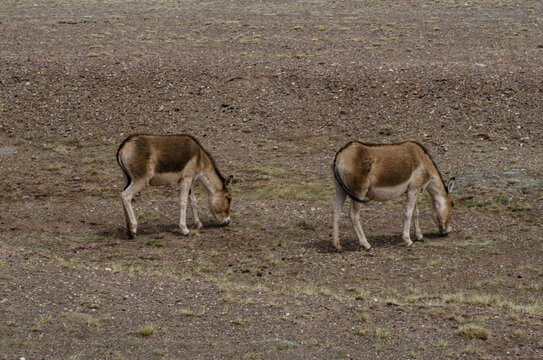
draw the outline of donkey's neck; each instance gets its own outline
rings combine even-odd
[[[428,192],[434,201],[445,201],[447,193],[445,186],[439,176],[436,176],[432,177],[428,184],[427,189]]]
[[[213,167],[209,168],[211,169],[205,169],[207,170],[203,171],[199,179],[209,192],[216,192],[222,190],[224,186],[223,182]]]

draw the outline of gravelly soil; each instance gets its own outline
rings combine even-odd
[[[538,1],[403,1],[314,1],[255,2],[97,1],[4,1],[0,7],[0,288],[0,359],[55,359],[244,358],[249,359],[300,358],[435,359],[439,358],[534,359],[543,357],[542,243],[543,185],[543,77],[542,4]],[[419,198],[425,242],[406,250],[400,239],[404,200],[369,204],[362,214],[362,225],[377,254],[372,257],[358,251],[356,236],[346,216],[341,223],[343,253],[334,253],[330,244],[333,191],[329,167],[336,150],[351,139],[388,143],[412,138],[427,145],[445,178],[456,177],[453,234],[441,239],[430,219],[428,195]],[[204,190],[197,190],[205,228],[183,238],[178,228],[177,188],[147,188],[134,202],[140,226],[136,240],[126,240],[119,194],[124,183],[113,154],[123,138],[132,132],[193,133],[214,156],[223,173],[235,175],[232,226],[219,229],[207,212]]]

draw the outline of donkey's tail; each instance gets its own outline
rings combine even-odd
[[[336,162],[338,154],[344,149],[341,149],[341,150],[337,152],[334,158],[334,160],[332,164],[332,168],[334,176],[337,182],[341,187],[346,194],[354,201],[355,201],[362,203],[366,203],[370,201],[361,199],[354,194],[346,185],[343,181],[338,171]]]
[[[124,141],[118,149],[116,155],[116,159],[121,169],[122,169],[125,180],[125,185],[123,189],[123,191],[131,184],[132,180],[126,168],[122,162],[120,158],[120,151],[123,145],[124,145]]]

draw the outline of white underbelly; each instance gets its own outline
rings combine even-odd
[[[149,184],[153,186],[170,184],[174,184],[178,183],[181,177],[181,173],[176,173],[170,172],[172,173],[167,173],[155,174],[155,175],[149,182]]]
[[[385,201],[395,199],[401,196],[406,192],[408,187],[408,183],[389,187],[381,187],[371,186],[368,190],[366,197],[371,200],[381,201]]]

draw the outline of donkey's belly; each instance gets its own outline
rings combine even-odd
[[[408,185],[406,184],[401,184],[401,185],[386,187],[382,187],[370,186],[367,193],[366,197],[372,200],[381,201],[385,201],[395,199],[403,195],[407,191]]]
[[[181,173],[177,173],[169,172],[167,173],[163,173],[155,174],[155,175],[149,182],[150,185],[154,186],[170,184],[174,184],[178,183],[181,177]]]

